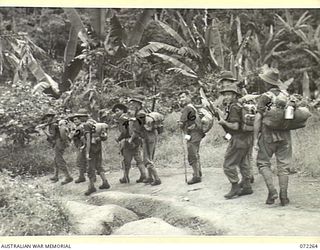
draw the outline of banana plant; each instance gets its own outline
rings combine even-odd
[[[168,24],[159,20],[156,20],[157,25],[171,37],[175,42],[175,44],[169,44],[157,41],[153,41],[144,47],[140,49],[137,53],[138,56],[144,58],[152,56],[160,58],[165,62],[170,63],[173,67],[168,68],[168,70],[182,75],[200,80],[201,77],[210,72],[224,68],[224,47],[221,38],[220,32],[216,23],[212,20],[211,22],[205,19],[203,27],[198,27],[192,19],[190,24],[184,19],[180,11],[176,11],[177,21],[176,19],[176,24],[181,31],[180,33]],[[205,11],[204,12],[204,17],[208,17]]]

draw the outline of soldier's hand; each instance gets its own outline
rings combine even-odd
[[[87,160],[91,160],[90,155],[89,153],[86,153],[86,158]]]
[[[260,150],[259,149],[258,141],[256,139],[253,143],[253,149],[256,151]]]

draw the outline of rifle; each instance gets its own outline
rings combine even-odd
[[[204,92],[203,87],[202,88],[201,86],[199,91],[202,102],[202,103],[209,111],[213,116],[217,118],[218,122],[220,120],[220,116],[216,109],[217,109],[217,108],[213,106],[212,102],[208,100]]]
[[[153,112],[155,109],[156,100],[157,96],[157,87],[156,83],[157,85],[160,81],[159,74],[156,74],[155,79],[156,84],[154,84],[153,89],[153,97],[152,97],[153,99],[151,111]]]
[[[187,155],[186,151],[184,139],[184,134],[182,129],[181,132],[182,145],[183,149],[183,159],[184,169],[185,181],[187,184],[187,170],[186,157],[186,153]]]

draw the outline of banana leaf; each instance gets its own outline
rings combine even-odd
[[[177,73],[190,77],[194,78],[198,78],[198,76],[194,74],[192,74],[183,69],[179,68],[170,68],[166,70],[169,71],[175,71],[173,72]]]
[[[303,93],[303,97],[310,98],[310,83],[308,73],[305,71],[303,74],[302,87]]]
[[[221,39],[220,33],[217,27],[218,26],[212,25],[210,26],[209,26],[207,30],[207,34],[205,43],[208,48],[210,52],[210,57],[213,62],[218,66],[222,68],[224,68],[224,62],[223,49],[223,45]]]
[[[155,11],[154,9],[144,9],[142,13],[139,17],[135,25],[130,33],[128,42],[128,46],[132,46],[137,45],[139,44],[142,37],[143,33],[145,29],[148,25],[151,20],[153,15],[154,15]]]
[[[181,45],[187,47],[188,47],[188,45],[186,41],[173,29],[168,25],[160,21],[157,21],[158,24],[172,37]]]
[[[163,43],[159,42],[149,42],[149,44],[142,48],[137,52],[137,55],[141,57],[147,57],[158,51],[162,49],[172,53],[179,53],[179,48],[177,48],[173,46]]]
[[[105,29],[106,13],[106,9],[102,8],[93,8],[88,10],[90,18],[90,22],[96,34],[100,40],[104,40],[105,36]]]
[[[190,67],[178,60],[170,56],[158,53],[156,53],[152,54],[162,59],[166,62],[168,62],[172,64],[178,68],[179,68],[186,71],[186,72],[190,73],[194,75],[196,75],[196,74]]]

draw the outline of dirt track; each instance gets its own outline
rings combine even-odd
[[[111,187],[110,191],[98,191],[98,193],[115,191],[131,194],[144,194],[168,200],[192,210],[197,214],[212,219],[218,228],[225,228],[224,235],[241,236],[320,236],[320,215],[319,211],[320,203],[320,183],[318,179],[299,177],[296,175],[290,175],[289,192],[290,204],[284,208],[279,205],[279,200],[273,205],[266,205],[265,202],[267,191],[261,176],[257,174],[255,176],[255,183],[253,184],[254,194],[229,200],[227,200],[222,196],[228,192],[230,187],[221,169],[215,168],[207,168],[203,169],[204,176],[203,182],[190,186],[185,184],[183,170],[166,168],[159,170],[162,181],[162,185],[153,187],[149,185],[134,183],[138,176],[138,170],[134,168],[131,172],[131,184],[120,184],[118,180],[121,174],[120,172],[114,172],[107,174]],[[63,199],[88,202],[91,199],[83,195],[87,187],[87,183],[75,184],[69,184],[63,187],[59,183],[53,184],[47,182],[46,185],[54,185],[55,189],[61,194]],[[43,177],[41,182],[44,182],[47,177]],[[99,177],[96,185],[100,185]],[[275,181],[277,186],[277,177]]]

